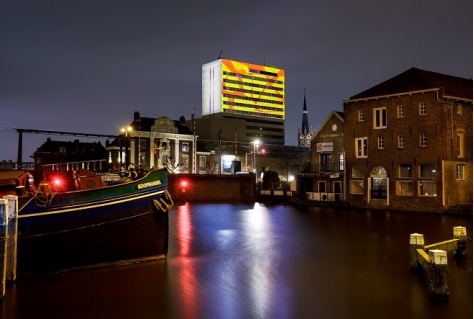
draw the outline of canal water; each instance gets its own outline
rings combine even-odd
[[[459,262],[449,257],[449,301],[437,302],[429,299],[426,279],[409,271],[409,238],[412,233],[423,233],[426,244],[452,239],[454,226],[466,226],[469,238],[473,235],[472,217],[468,216],[321,208],[299,209],[289,206],[281,206],[214,204],[187,204],[170,210],[170,238],[168,259],[126,266],[24,278],[7,288],[4,300],[0,302],[0,318],[16,319],[21,318],[295,318],[452,318],[461,319],[473,317],[473,258],[472,241],[468,241],[468,259]]]

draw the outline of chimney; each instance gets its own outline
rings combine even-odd
[[[185,116],[182,116],[178,119],[180,120],[180,124],[182,125],[186,125],[186,123]]]
[[[140,112],[136,111],[134,113],[134,121],[140,121]]]

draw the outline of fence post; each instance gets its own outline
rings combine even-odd
[[[448,284],[448,275],[447,256],[447,252],[443,250],[439,250],[429,250],[430,261],[428,264],[428,280],[430,297],[434,299],[447,299],[449,295]]]
[[[0,292],[0,297],[2,300],[5,295],[6,283],[6,277],[7,255],[8,223],[8,200],[4,199],[0,199],[0,278],[1,283]]]
[[[18,229],[18,196],[12,195],[7,195],[2,198],[8,200],[8,207],[9,205],[8,214],[8,225],[7,232],[8,230],[7,249],[7,257],[6,276],[6,280],[12,282],[16,280],[17,270],[17,251]]]
[[[454,257],[458,259],[462,259],[467,258],[467,249],[466,244],[467,246],[466,240],[467,238],[466,227],[458,226],[454,227],[453,228],[453,234],[455,239],[458,239],[458,246],[456,250],[454,252]]]
[[[417,249],[424,249],[424,235],[422,234],[414,233],[410,235],[410,269],[415,272],[418,268],[417,255]]]

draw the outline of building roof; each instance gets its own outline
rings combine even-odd
[[[351,97],[351,100],[396,94],[439,88],[444,88],[445,90],[444,94],[453,97],[472,100],[473,90],[472,83],[472,79],[468,79],[419,69],[413,67],[406,71]]]
[[[152,131],[152,127],[155,123],[156,118],[144,117],[140,117],[140,120],[135,119],[130,125],[133,129],[133,130],[140,131],[148,131],[148,132]],[[186,125],[185,121],[175,120],[170,120],[175,123],[174,124],[178,131],[177,134],[188,135],[193,135],[193,134],[192,130],[188,127]],[[175,133],[173,132],[168,132],[171,133]],[[162,132],[165,133],[167,132]]]
[[[55,141],[48,137],[46,142],[41,145],[33,154],[46,153],[56,153],[60,152],[60,148],[63,148],[65,153],[72,153],[97,152],[104,152],[105,150],[104,146],[99,142],[86,143],[88,142],[81,142],[78,140],[74,140],[74,142],[68,141]]]

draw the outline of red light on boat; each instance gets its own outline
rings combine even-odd
[[[61,184],[61,180],[57,178],[54,180],[55,187],[56,186],[60,186]]]
[[[182,188],[186,188],[188,186],[188,182],[186,180],[182,180],[180,183],[180,184]]]

